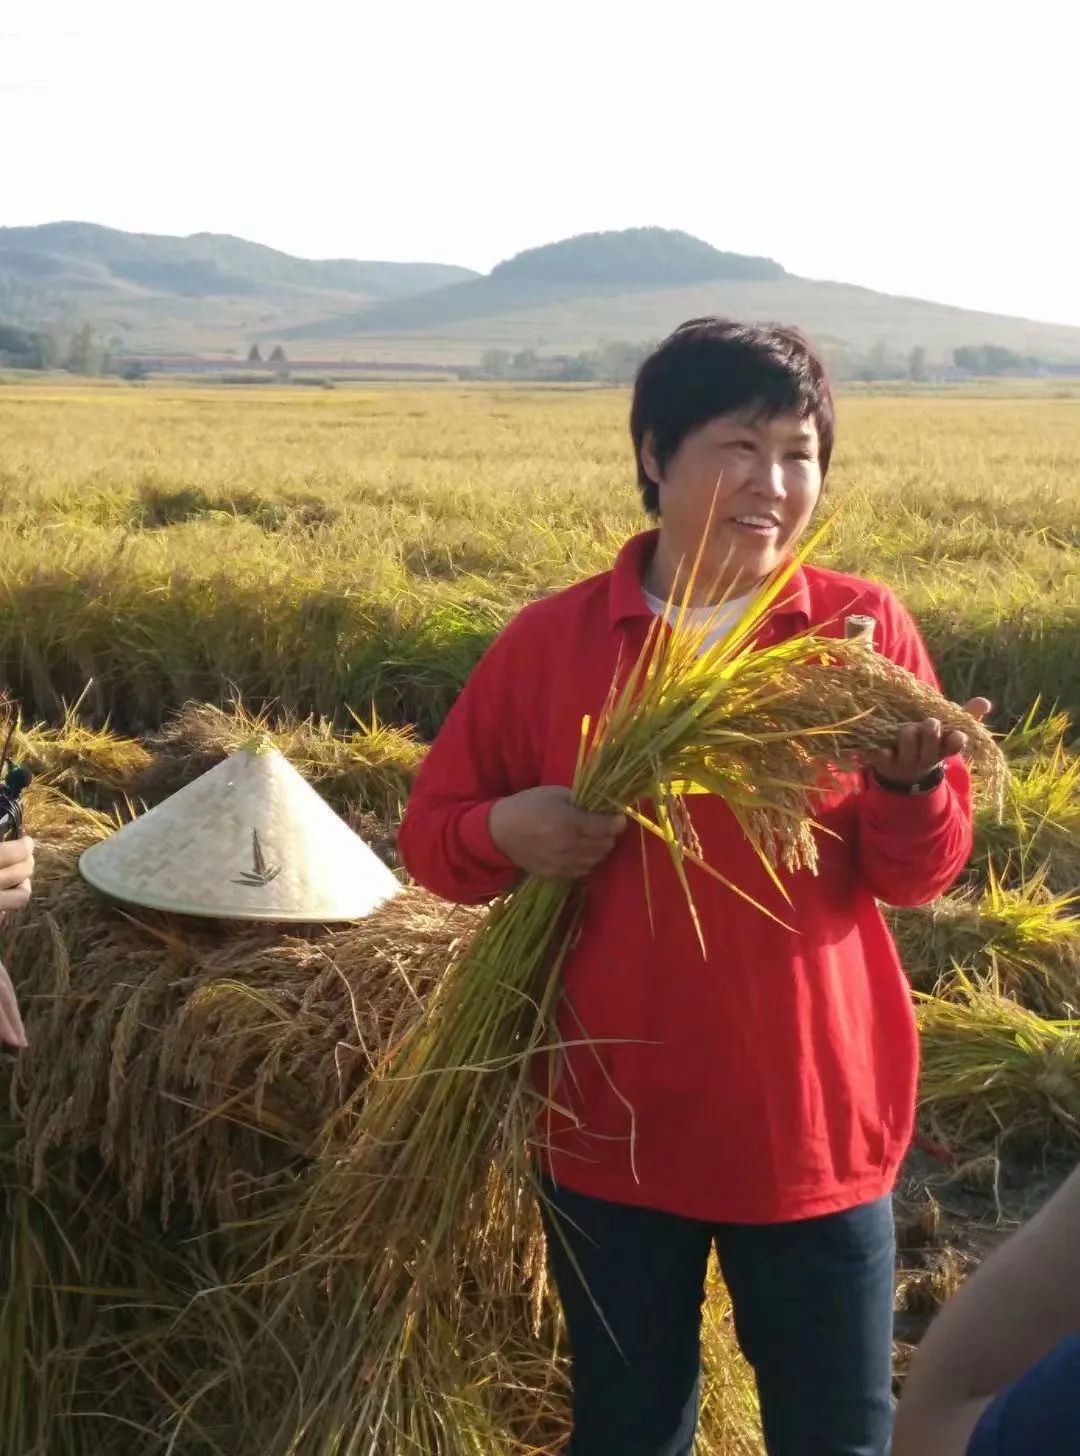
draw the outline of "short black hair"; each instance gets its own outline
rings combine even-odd
[[[645,359],[636,375],[630,423],[644,508],[653,517],[660,515],[659,485],[646,474],[641,455],[645,435],[651,433],[655,455],[665,466],[688,435],[712,419],[755,405],[766,417],[791,412],[816,423],[822,478],[827,472],[834,444],[835,410],[824,362],[806,337],[793,327],[741,323],[716,317],[702,317],[684,322]]]

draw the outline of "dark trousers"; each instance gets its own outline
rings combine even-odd
[[[545,1187],[549,1259],[565,1313],[572,1356],[574,1433],[571,1456],[690,1456],[697,1422],[700,1366],[700,1323],[708,1256],[713,1243],[731,1297],[738,1341],[757,1378],[766,1445],[770,1456],[888,1456],[892,1420],[891,1369],[895,1251],[892,1203],[888,1198],[835,1215],[779,1225],[715,1225]]]

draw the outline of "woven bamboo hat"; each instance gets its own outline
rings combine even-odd
[[[197,779],[87,851],[80,858],[80,872],[93,887],[114,898],[143,907],[198,916],[273,921],[316,922],[360,919],[398,892],[400,885],[394,875],[275,748],[255,738]]]

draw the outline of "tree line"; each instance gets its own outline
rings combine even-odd
[[[68,337],[61,339],[52,331],[29,328],[0,321],[0,367],[32,371],[65,370],[74,374],[93,377],[114,374],[130,379],[141,378],[147,373],[146,366],[138,358],[118,356],[112,346],[120,341],[106,341],[88,322],[77,325]],[[279,376],[288,373],[288,360],[283,346],[277,343],[268,354],[266,361],[274,367]],[[258,344],[251,344],[247,357],[250,363],[264,362]]]
[[[960,346],[951,351],[951,362],[933,361],[926,347],[918,345],[902,353],[883,340],[863,352],[837,343],[824,349],[833,377],[840,381],[885,382],[926,382],[967,377],[1007,377],[1051,375],[1080,375],[1080,363],[1068,364],[1042,359],[994,344]],[[633,342],[616,339],[575,354],[541,354],[535,347],[517,350],[490,348],[484,351],[478,368],[460,370],[462,377],[540,382],[591,382],[617,385],[629,383],[656,341]],[[83,376],[114,374],[130,379],[142,378],[148,370],[139,359],[115,355],[111,346],[116,340],[105,341],[88,322],[78,325],[64,341],[53,333],[0,322],[0,367],[39,371],[62,369]],[[269,364],[279,378],[289,378],[290,365],[282,344],[274,345],[265,358],[256,342],[246,352],[249,365]]]
[[[1080,363],[1068,364],[1023,354],[999,345],[960,346],[952,350],[948,360],[933,360],[926,346],[917,345],[905,351],[896,350],[884,339],[865,351],[840,344],[823,349],[833,377],[842,382],[931,382],[967,377],[1014,377],[1080,374]],[[654,341],[638,343],[617,340],[577,354],[542,354],[532,348],[515,351],[490,347],[482,356],[477,377],[486,379],[623,384],[632,380],[640,364],[655,345]]]
[[[109,344],[87,323],[77,326],[64,341],[51,331],[37,330],[0,322],[0,366],[35,371],[62,369],[78,375],[97,376],[119,371]]]

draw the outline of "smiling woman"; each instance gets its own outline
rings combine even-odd
[[[817,506],[832,453],[834,430],[833,404],[823,365],[798,331],[702,319],[684,324],[642,365],[630,420],[644,507],[663,527],[646,578],[647,589],[665,599],[680,587],[704,540],[705,549],[693,599],[700,606],[752,588],[789,555]]]
[[[833,445],[833,404],[821,360],[797,332],[696,319],[663,342],[640,370],[630,420],[640,490],[658,528],[625,542],[611,570],[528,606],[495,641],[465,687],[419,771],[398,841],[407,869],[429,890],[463,902],[482,902],[512,889],[524,875],[588,881],[587,901],[563,967],[558,1066],[537,1150],[551,1258],[574,1354],[574,1456],[689,1456],[697,1420],[701,1291],[713,1245],[733,1299],[739,1340],[755,1371],[769,1456],[883,1456],[889,1446],[894,1243],[890,1193],[913,1126],[917,1054],[910,994],[878,903],[924,904],[945,890],[970,856],[971,822],[964,735],[933,720],[904,723],[892,748],[863,755],[862,769],[823,785],[817,875],[792,870],[770,883],[736,817],[719,796],[689,795],[681,808],[701,858],[727,882],[693,885],[704,956],[664,848],[628,832],[622,814],[583,812],[572,794],[583,718],[595,723],[701,551],[692,611],[726,601],[725,630],[735,601],[791,556],[819,501]],[[937,679],[913,620],[885,587],[810,564],[794,571],[754,634],[757,646],[781,646],[807,630],[838,637],[849,614],[874,618],[878,652],[931,685]]]

